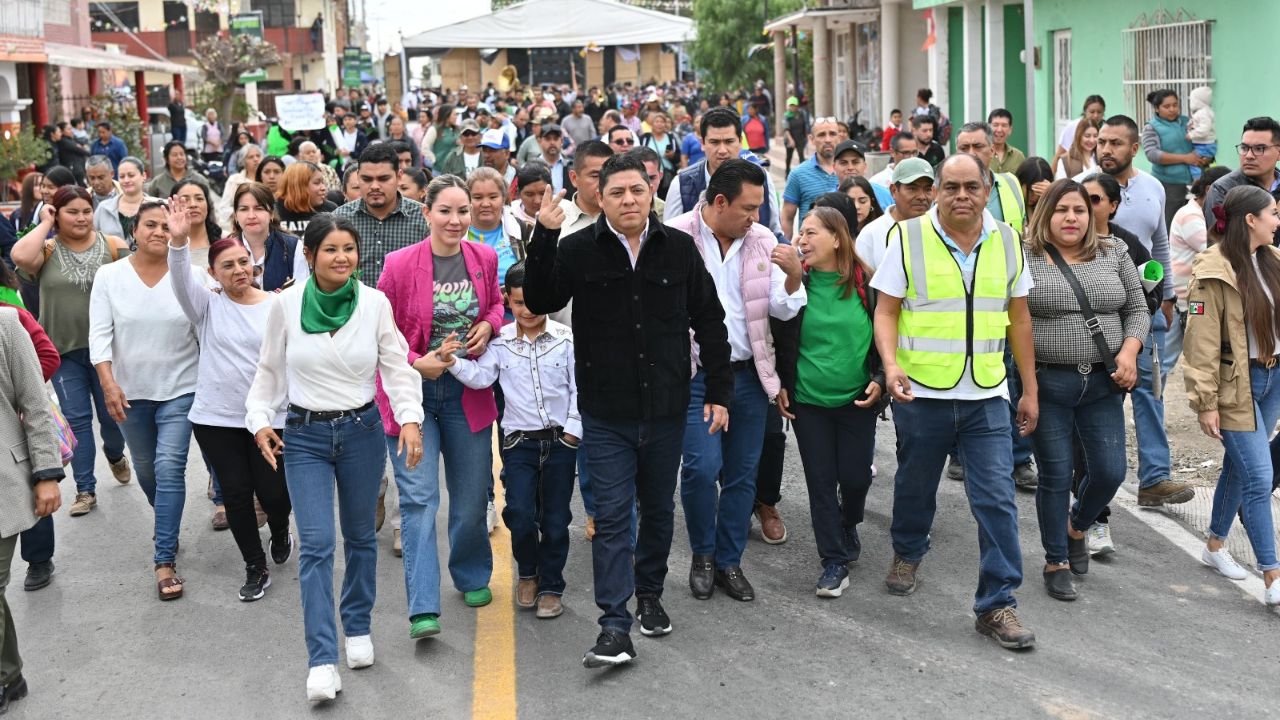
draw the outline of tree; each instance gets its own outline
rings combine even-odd
[[[33,131],[19,129],[11,132],[7,130],[0,139],[0,201],[8,201],[12,185],[17,186],[21,175],[35,166],[47,163],[51,155],[51,147],[46,141],[35,135]]]
[[[706,83],[714,89],[726,91],[740,87],[749,87],[758,79],[763,79],[772,90],[773,62],[772,52],[766,49],[758,51],[748,57],[752,46],[770,41],[763,31],[765,20],[765,0],[693,0],[693,19],[696,31],[696,40],[692,43],[690,56],[694,66],[703,76]],[[800,8],[803,0],[774,0],[767,3],[770,16],[774,17]]]
[[[226,36],[216,35],[201,41],[195,49],[194,54],[197,65],[203,70],[218,99],[219,118],[231,119],[232,114],[232,104],[239,78],[245,72],[280,63],[281,59],[274,46],[247,35]]]

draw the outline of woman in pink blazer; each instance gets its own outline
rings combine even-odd
[[[447,174],[429,183],[425,205],[430,234],[424,241],[387,255],[378,286],[391,302],[395,321],[410,346],[408,360],[424,379],[423,461],[410,470],[399,455],[392,460],[400,498],[404,562],[412,638],[428,637],[439,633],[440,593],[439,564],[436,547],[435,519],[439,504],[439,457],[443,455],[450,502],[448,524],[450,545],[449,570],[455,586],[469,606],[480,607],[492,601],[489,585],[493,561],[485,522],[491,471],[491,427],[498,414],[492,389],[469,390],[450,375],[436,351],[451,336],[464,343],[469,357],[482,355],[489,340],[502,325],[504,309],[497,271],[497,256],[492,247],[465,241],[470,221],[470,201],[464,182]],[[395,448],[399,432],[384,393],[377,394],[389,446]]]

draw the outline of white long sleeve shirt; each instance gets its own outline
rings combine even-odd
[[[254,433],[272,423],[278,409],[289,403],[314,411],[352,410],[373,401],[378,374],[390,399],[394,419],[400,424],[421,423],[424,419],[421,376],[407,362],[409,347],[394,322],[391,305],[382,291],[360,284],[356,308],[348,322],[334,333],[306,333],[301,326],[302,296],[305,282],[281,291],[270,309],[256,372],[245,403],[247,429]]]
[[[245,426],[245,402],[258,366],[259,356],[270,310],[278,296],[272,293],[258,304],[242,304],[234,301],[224,293],[211,291],[202,280],[209,275],[193,268],[193,273],[180,273],[179,268],[191,268],[188,246],[177,248],[169,246],[169,262],[174,291],[179,307],[194,326],[199,340],[199,374],[189,419],[194,423],[211,426],[240,428]],[[284,408],[280,408],[271,421],[272,427],[284,427]]]
[[[448,371],[467,387],[478,389],[499,382],[505,398],[505,407],[501,422],[504,435],[519,431],[537,431],[560,425],[567,434],[582,438],[582,426],[577,407],[577,392],[574,368],[574,345],[570,328],[548,319],[545,330],[531,343],[517,333],[517,323],[507,323],[479,358],[473,361],[458,357]]]
[[[148,287],[141,279],[129,259],[101,266],[96,275],[91,293],[89,338],[90,360],[94,365],[110,361],[114,378],[128,400],[166,401],[194,392],[197,386],[198,348],[195,329],[176,302],[171,281],[173,273],[168,273],[153,287]]]

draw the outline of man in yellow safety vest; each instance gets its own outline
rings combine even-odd
[[[981,536],[980,578],[973,608],[977,617],[975,629],[1007,648],[1029,648],[1035,635],[1018,620],[1013,592],[1022,582],[1022,565],[1018,534],[1004,350],[1007,336],[1023,386],[1016,419],[1021,435],[1028,436],[1035,428],[1039,409],[1031,325],[1026,296],[1033,283],[1025,270],[1020,235],[984,210],[991,187],[985,165],[974,154],[958,153],[939,165],[937,203],[927,214],[898,224],[890,232],[886,254],[871,283],[880,293],[874,324],[876,342],[885,367],[887,386],[895,402],[893,412],[898,442],[891,536],[895,554],[886,584],[892,594],[907,595],[915,591],[917,569],[928,549],[937,488],[948,453],[955,447],[965,470],[967,496]]]

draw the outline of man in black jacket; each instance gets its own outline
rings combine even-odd
[[[642,634],[653,636],[669,633],[672,625],[660,602],[674,524],[674,494],[690,397],[691,359],[689,332],[692,328],[706,382],[704,413],[713,435],[726,428],[733,387],[727,331],[715,287],[690,236],[663,225],[651,209],[651,191],[644,165],[633,157],[613,156],[604,163],[599,181],[602,218],[558,242],[564,211],[548,189],[526,256],[525,300],[532,312],[543,314],[559,311],[572,299],[578,405],[583,420],[586,463],[592,479],[596,507],[593,564],[596,601],[602,612],[598,642],[583,658],[589,669],[628,662],[636,656],[629,635],[633,619],[626,606],[634,590]],[[641,525],[633,552],[630,534],[631,514],[638,499]]]

